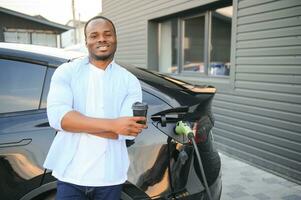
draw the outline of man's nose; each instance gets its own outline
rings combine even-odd
[[[97,41],[99,42],[106,41],[106,39],[103,35],[99,35],[97,39],[99,39]]]

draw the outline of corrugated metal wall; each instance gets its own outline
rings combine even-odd
[[[216,114],[216,126],[214,132],[220,148],[258,165],[301,182],[301,0],[283,0],[279,1],[267,0],[244,0],[238,2],[235,29],[234,59],[235,69],[234,88],[230,95],[226,93],[217,95],[214,104],[214,110]]]
[[[234,33],[232,51],[232,65],[230,79],[224,82],[231,85],[230,89],[222,89],[218,91],[214,101],[214,111],[216,119],[216,124],[214,130],[215,139],[220,149],[269,170],[296,181],[301,182],[301,0],[234,0],[235,17],[233,27]],[[117,57],[118,61],[125,61],[143,67],[147,65],[147,20],[166,15],[209,3],[211,1],[187,0],[176,0],[145,1],[135,0],[131,1],[121,0],[103,0],[103,14],[113,20],[117,25],[119,43]],[[207,82],[214,85],[215,80],[199,78],[199,83],[203,84]],[[217,86],[222,81],[217,81]]]

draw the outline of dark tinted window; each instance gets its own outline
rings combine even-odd
[[[143,91],[142,96],[143,94],[143,102],[145,102],[149,105],[159,105],[163,104],[163,101],[156,97],[152,95],[147,92]]]
[[[50,84],[51,78],[55,70],[54,68],[48,68],[47,71],[45,82],[43,90],[41,105],[41,108],[46,108],[47,97],[48,95]]]
[[[2,59],[0,59],[0,113],[3,113],[38,109],[40,102],[41,95],[45,73],[46,73],[46,67],[44,66],[22,62]]]
[[[170,108],[165,102],[156,96],[155,96],[150,93],[143,90],[143,94],[142,92],[143,98],[143,102],[147,103],[148,105],[148,109],[147,113],[148,117],[163,110]],[[148,121],[152,120],[149,118]]]

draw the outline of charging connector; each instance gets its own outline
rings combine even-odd
[[[212,198],[210,190],[208,186],[208,185],[204,170],[200,155],[197,147],[193,132],[188,122],[180,121],[178,122],[177,123],[175,129],[175,133],[179,135],[183,135],[187,136],[187,137],[192,143],[195,150],[196,156],[199,163],[200,169],[203,179],[203,180],[208,197],[209,200],[212,200]]]

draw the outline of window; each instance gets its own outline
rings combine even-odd
[[[32,33],[32,44],[39,45],[54,47],[58,46],[57,45],[57,35],[53,34],[45,33]]]
[[[144,97],[142,98],[144,102],[145,102],[149,105],[155,106],[159,106],[159,105],[163,104],[163,101],[153,95],[148,93],[148,92],[143,91],[142,96]]]
[[[178,59],[178,30],[178,23],[176,19],[172,19],[172,20],[164,22],[159,24],[160,35],[159,40],[160,40],[159,51],[160,56],[159,59],[159,71],[161,72],[170,73],[174,73],[178,72],[178,63],[177,65]]]
[[[22,32],[9,32],[5,31],[4,34],[5,42],[18,43],[30,44],[30,33]]]
[[[56,33],[52,31],[34,30],[36,31],[24,29],[12,29],[6,28],[4,31],[4,42],[19,43],[31,44],[40,45],[53,47],[57,47],[58,45],[57,37],[58,37]]]
[[[50,86],[51,78],[55,70],[54,68],[48,68],[47,71],[44,85],[42,97],[41,104],[40,108],[46,108],[47,102],[47,98]]]
[[[212,12],[211,19],[211,42],[210,63],[208,73],[210,75],[229,75],[230,67],[230,59],[231,37],[231,29],[232,11],[232,7],[227,7],[225,8],[219,9]]]
[[[0,113],[4,113],[20,111],[31,110],[39,108],[40,101],[44,78],[46,71],[46,67],[34,64],[27,63],[16,61],[0,59],[0,71],[1,69],[0,78]]]
[[[204,73],[204,40],[204,32],[205,20],[205,16],[197,16],[199,17],[194,17],[186,19],[183,20],[183,24],[184,34],[182,43],[183,43],[184,56],[183,65],[183,71],[199,72]]]
[[[148,92],[143,90],[142,95],[143,102],[147,103],[148,105],[148,116],[150,116],[165,109],[167,109],[166,106],[167,104],[165,102],[154,95]]]
[[[229,76],[230,68],[231,31],[232,15],[233,9],[231,6],[221,8],[200,13],[196,13],[189,16],[173,18],[159,22],[159,71],[165,73],[173,73],[198,74],[206,76]]]

